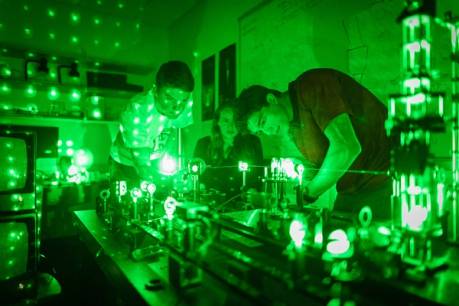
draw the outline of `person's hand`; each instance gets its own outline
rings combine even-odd
[[[309,190],[309,189],[306,185],[303,189],[302,194],[302,198],[305,204],[306,203],[313,203],[317,201],[319,197],[317,196],[311,196]]]

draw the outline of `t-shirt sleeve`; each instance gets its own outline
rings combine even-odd
[[[352,115],[348,102],[343,98],[341,85],[338,78],[331,74],[323,74],[305,76],[298,80],[298,85],[300,88],[300,95],[303,102],[303,107],[306,107],[311,113],[315,121],[321,130],[324,131],[330,121],[340,114],[345,113]]]

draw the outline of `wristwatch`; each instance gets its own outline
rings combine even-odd
[[[310,196],[309,191],[309,189],[306,185],[303,190],[303,201],[306,203],[313,203],[318,200],[319,197],[318,196],[316,197]]]

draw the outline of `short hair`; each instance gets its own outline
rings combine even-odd
[[[169,61],[162,64],[159,69],[156,75],[156,85],[158,89],[167,86],[181,89],[185,91],[189,92],[193,91],[194,87],[194,78],[187,64],[181,61]]]
[[[269,105],[266,98],[268,94],[272,94],[278,97],[281,95],[281,92],[261,85],[252,85],[242,91],[237,99],[237,120],[245,126],[250,115],[255,112],[259,111],[264,107]]]

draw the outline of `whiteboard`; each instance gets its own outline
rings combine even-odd
[[[316,0],[273,0],[263,2],[239,18],[238,65],[239,69],[238,87],[239,91],[253,84],[258,84],[280,90],[286,90],[289,82],[295,79],[307,69],[318,66],[318,62],[312,48],[313,33],[312,16],[308,12],[311,8],[316,6],[320,1]]]

